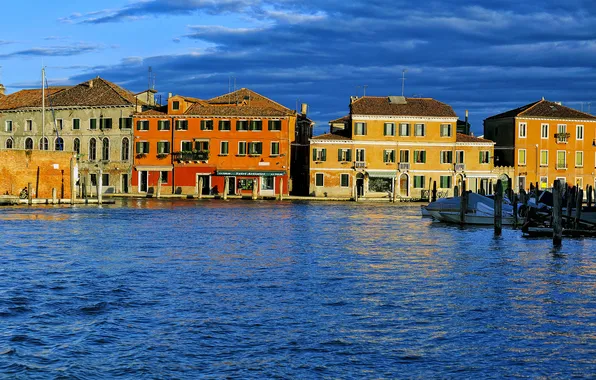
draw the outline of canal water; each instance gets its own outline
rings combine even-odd
[[[3,243],[0,258],[0,375],[11,378],[318,378],[549,378],[590,377],[596,375],[596,240],[565,239],[561,250],[552,250],[550,240],[522,239],[520,231],[506,230],[496,239],[489,228],[461,228],[433,223],[419,217],[419,206],[387,204],[125,200],[113,205],[68,207],[0,208],[0,234]]]

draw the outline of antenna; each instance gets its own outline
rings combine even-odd
[[[147,89],[150,90],[151,88],[152,72],[152,68],[150,65],[148,68],[148,85]]]
[[[366,94],[366,88],[369,86],[367,85],[363,85],[363,95],[365,98]]]
[[[402,72],[402,96],[404,96],[405,82],[406,79],[405,75],[407,71],[407,69],[403,69]]]

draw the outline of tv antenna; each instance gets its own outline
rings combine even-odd
[[[400,95],[404,96],[405,82],[406,78],[405,75],[407,71],[407,69],[403,69],[402,72],[402,94]]]

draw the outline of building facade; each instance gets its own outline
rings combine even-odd
[[[496,142],[496,166],[514,166],[513,186],[515,190],[522,188],[528,190],[531,183],[538,183],[541,189],[550,188],[556,179],[584,188],[588,185],[595,185],[596,151],[596,117],[562,105],[542,99],[539,101],[487,118],[484,122],[485,137]]]
[[[331,122],[332,133],[311,138],[310,194],[314,196],[343,197],[383,197],[401,199],[427,199],[435,181],[440,196],[451,196],[455,185],[461,186],[465,180],[468,189],[478,192],[481,188],[488,189],[492,180],[497,176],[491,172],[494,142],[456,133],[457,117],[451,107],[434,99],[391,97],[366,97],[351,100],[349,116]]]

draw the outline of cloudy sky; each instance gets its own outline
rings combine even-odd
[[[3,4],[3,23],[0,38],[1,81],[9,92],[40,86],[42,65],[46,66],[49,85],[74,84],[98,75],[115,82],[134,92],[142,91],[148,87],[147,69],[151,66],[155,75],[156,88],[165,97],[168,92],[207,99],[226,92],[234,79],[237,88],[248,87],[293,109],[297,103],[309,103],[310,117],[317,122],[316,135],[328,129],[327,121],[347,114],[350,96],[363,94],[379,96],[400,95],[402,90],[402,72],[406,68],[405,96],[431,97],[452,105],[460,118],[468,108],[474,133],[482,134],[482,120],[489,116],[545,97],[585,111],[596,112],[596,2],[580,0],[545,0],[541,1],[497,0],[478,2],[463,1],[337,0],[312,1],[282,0],[145,0],[61,1],[31,0]]]

